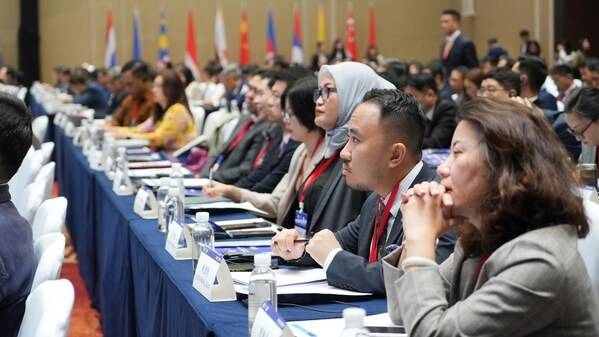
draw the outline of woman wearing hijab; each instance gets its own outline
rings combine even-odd
[[[320,69],[318,79],[319,87],[314,93],[314,100],[316,104],[315,117],[315,124],[325,130],[325,148],[323,157],[310,174],[305,177],[283,219],[282,225],[287,228],[295,228],[302,235],[308,237],[321,230],[328,229],[334,232],[343,227],[349,222],[357,217],[368,194],[348,187],[342,174],[342,161],[339,157],[339,153],[347,141],[347,124],[355,107],[360,103],[365,93],[372,89],[396,89],[393,85],[375,73],[369,66],[354,62],[346,62],[335,65],[325,65]]]

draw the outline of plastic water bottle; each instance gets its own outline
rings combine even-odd
[[[182,201],[179,195],[179,191],[172,183],[169,189],[168,196],[166,203],[166,208],[165,212],[166,220],[166,229],[167,233],[168,233],[173,222],[177,222],[179,226],[184,226],[184,206]],[[186,242],[183,235],[179,239],[177,248],[187,248]]]
[[[193,240],[192,253],[192,263],[193,275],[195,275],[196,270],[198,261],[202,247],[205,246],[211,249],[214,249],[214,232],[212,227],[209,221],[209,212],[197,212],[196,215],[196,223],[191,225],[190,226],[191,235]]]
[[[167,220],[165,216],[166,205],[166,201],[168,196],[169,188],[169,178],[165,177],[160,179],[160,186],[157,192],[158,213],[158,217],[159,231],[166,233],[166,226]]]
[[[184,176],[182,172],[182,167],[181,163],[173,163],[171,168],[171,172],[170,176],[171,180],[171,184],[175,183],[177,188],[178,188],[181,199],[184,203],[185,193],[184,180]]]
[[[128,173],[128,161],[126,153],[126,148],[124,147],[119,147],[117,151],[118,151],[118,154],[116,162],[116,170],[119,170],[123,175],[123,177],[127,175]]]
[[[274,309],[277,310],[276,278],[270,267],[271,263],[271,257],[270,253],[263,253],[254,255],[254,265],[255,267],[250,276],[248,288],[248,323],[250,336],[252,329],[254,320],[257,313],[260,308],[265,301],[270,301]]]
[[[111,180],[114,179],[114,175],[116,170],[117,163],[116,162],[116,149],[115,140],[110,136],[106,137],[105,145],[103,149],[103,156],[102,154],[103,160],[104,168],[106,176]]]
[[[345,326],[341,333],[340,337],[347,337],[368,336],[369,333],[367,329],[364,328],[364,320],[366,313],[364,309],[360,308],[348,308],[343,310],[343,315]]]

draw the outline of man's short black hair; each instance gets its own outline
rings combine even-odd
[[[516,96],[520,95],[521,86],[521,82],[519,74],[518,74],[513,71],[503,68],[499,68],[501,69],[496,69],[488,73],[483,76],[483,80],[488,79],[493,79],[499,83],[506,91],[515,90]]]
[[[84,84],[88,81],[89,77],[88,73],[83,69],[81,68],[76,68],[69,79],[69,83],[72,85],[77,84]]]
[[[529,37],[530,34],[528,30],[523,29],[523,30],[520,31],[519,34],[520,37]]]
[[[150,65],[143,61],[137,60],[130,60],[123,66],[121,71],[123,74],[131,70],[132,75],[144,81],[153,81],[155,74],[153,70]]]
[[[429,89],[433,90],[437,95],[438,89],[436,82],[431,74],[419,74],[410,78],[408,82],[408,86],[415,89],[420,92],[425,92]]]
[[[599,120],[599,88],[585,87],[576,91],[572,96],[572,97],[566,100],[565,109],[566,113],[571,113],[573,112],[578,114],[593,121]]]
[[[30,112],[22,100],[18,99],[16,96],[0,92],[0,184],[7,183],[17,171],[32,144],[32,117]]]
[[[460,22],[461,20],[461,15],[457,10],[453,9],[446,9],[442,11],[442,15],[449,15],[453,17],[453,18],[456,22]]]
[[[373,89],[365,94],[362,103],[367,103],[374,104],[379,107],[381,115],[381,120],[388,137],[400,138],[406,146],[414,159],[420,159],[424,136],[425,128],[425,122],[424,115],[417,100],[413,95],[405,93],[397,89]]]
[[[529,85],[532,90],[536,92],[539,92],[546,79],[547,75],[547,68],[543,60],[538,57],[534,56],[527,56],[519,58],[519,72],[527,75]]]
[[[564,64],[560,65],[557,65],[552,68],[551,67],[550,74],[553,75],[567,76],[569,75],[573,77],[575,76],[574,70],[571,66]]]
[[[590,59],[589,57],[585,63],[586,68],[591,71],[594,72],[599,72],[599,59],[594,57],[591,57]]]

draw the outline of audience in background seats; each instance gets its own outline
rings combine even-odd
[[[148,64],[144,62],[135,60],[131,60],[124,65],[122,69],[122,79],[128,94],[117,111],[113,115],[111,120],[112,126],[131,127],[139,125],[152,116],[156,108],[154,95],[151,88],[154,76],[154,72]]]
[[[96,81],[92,80],[85,70],[81,69],[77,69],[70,77],[70,88],[74,94],[72,102],[83,105],[94,110],[94,118],[103,118],[107,115],[108,109],[108,104],[106,94],[103,88]]]

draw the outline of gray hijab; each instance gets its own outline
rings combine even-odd
[[[370,67],[364,64],[355,62],[344,62],[333,65],[325,65],[321,67],[318,76],[319,84],[325,75],[330,75],[333,79],[336,85],[339,104],[339,117],[336,125],[334,129],[326,131],[326,149],[324,154],[325,158],[330,158],[333,154],[344,146],[347,140],[347,124],[351,117],[353,111],[362,100],[365,94],[372,89],[396,89],[394,85],[381,77]]]

